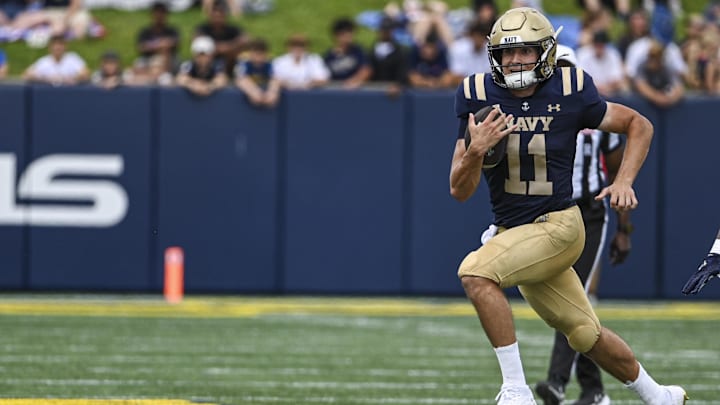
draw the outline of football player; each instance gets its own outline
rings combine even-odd
[[[510,306],[502,289],[516,286],[529,304],[547,324],[565,335],[573,350],[584,354],[635,392],[647,404],[660,405],[683,404],[687,395],[681,387],[659,385],[642,367],[627,344],[617,335],[601,325],[572,266],[581,254],[585,240],[582,216],[572,197],[572,172],[577,133],[586,127],[627,134],[627,145],[616,179],[595,197],[598,201],[608,197],[611,207],[620,211],[635,209],[638,203],[632,185],[649,149],[653,131],[652,124],[636,111],[620,104],[605,101],[599,96],[590,76],[581,70],[567,67],[556,70],[556,33],[547,18],[533,8],[516,8],[508,11],[497,20],[489,36],[488,51],[492,70],[490,74],[471,74],[458,87],[455,104],[459,125],[450,176],[450,191],[454,198],[463,202],[475,193],[482,175],[487,181],[498,233],[485,244],[465,257],[457,271],[465,292],[475,308],[484,330],[497,355],[503,380],[497,399],[499,404],[535,404],[533,394],[525,379]],[[484,154],[503,137],[507,137],[506,158],[493,168],[482,169]],[[475,122],[473,114],[485,105],[497,105],[484,122]],[[464,132],[468,127],[473,142],[465,149]]]
[[[683,294],[690,295],[697,294],[705,285],[709,281],[713,278],[718,277],[720,273],[720,230],[710,251],[705,259],[694,274],[687,281],[682,290]]]

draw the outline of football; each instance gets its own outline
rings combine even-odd
[[[507,143],[507,136],[500,140],[497,144],[492,147],[486,152],[483,163],[483,168],[492,168],[496,166],[501,162],[505,155]],[[475,113],[475,122],[478,123],[483,122],[487,117],[494,107],[492,106],[485,106]],[[470,131],[466,128],[464,136],[466,149],[468,148],[471,142]],[[496,119],[501,119],[501,115],[497,114]]]

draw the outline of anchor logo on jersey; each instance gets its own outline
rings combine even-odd
[[[528,111],[530,108],[529,103],[526,101],[524,101],[521,105],[521,109],[524,111]]]

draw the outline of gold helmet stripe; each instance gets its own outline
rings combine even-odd
[[[463,79],[463,85],[464,97],[469,100],[471,97],[470,89],[469,76]]]

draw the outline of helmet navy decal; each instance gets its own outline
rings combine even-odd
[[[510,36],[502,38],[501,42],[502,44],[515,43],[520,43],[524,42],[520,36]]]

